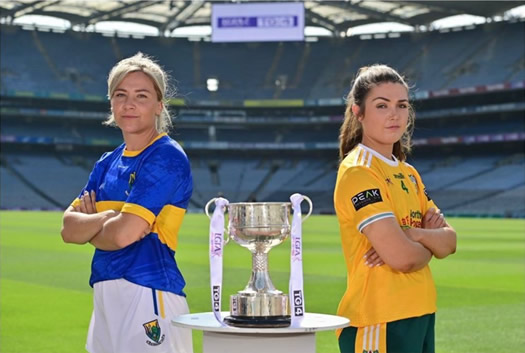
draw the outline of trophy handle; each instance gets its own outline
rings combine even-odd
[[[304,222],[311,214],[313,209],[313,205],[311,199],[308,197],[304,195],[302,195],[303,197],[308,203],[310,207],[310,208],[307,214],[303,217],[302,222]]]
[[[205,206],[205,213],[210,220],[211,220],[211,217],[209,213],[209,206],[218,198],[212,198]]]
[[[208,218],[211,220],[211,217],[209,211],[209,206],[218,198],[212,198],[205,206],[205,212]],[[224,233],[228,235],[226,239],[225,240],[224,245],[228,244],[230,238],[228,230],[224,226]]]

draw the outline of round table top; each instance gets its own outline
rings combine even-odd
[[[199,313],[180,315],[171,320],[173,325],[182,327],[206,331],[230,333],[267,333],[271,334],[280,333],[300,333],[322,331],[330,330],[349,326],[350,320],[340,316],[315,313],[306,313],[303,319],[297,327],[273,328],[246,328],[230,326],[225,324],[221,325],[216,319],[212,311],[211,312]],[[221,317],[223,318],[229,315],[229,312],[222,312]]]

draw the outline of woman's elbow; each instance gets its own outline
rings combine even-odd
[[[64,214],[62,221],[61,236],[65,244],[66,243],[74,243],[74,235],[72,231],[71,230],[71,222],[70,215],[68,211],[67,210]]]
[[[417,265],[416,263],[408,262],[405,264],[403,264],[399,266],[396,267],[398,268],[393,268],[396,270],[403,273],[408,273],[416,271],[420,269]]]
[[[435,258],[440,259],[446,258],[448,256],[455,253],[456,251],[456,244],[455,241],[453,245],[452,243],[447,249],[445,249],[439,253],[437,253],[433,254]]]
[[[64,243],[83,244],[85,244],[83,242],[79,242],[77,238],[75,237],[75,233],[70,230],[67,226],[63,225],[62,229],[61,230],[61,236],[64,242]]]
[[[117,231],[112,233],[111,238],[113,244],[116,248],[121,249],[126,247],[130,245],[139,240],[140,239],[135,239],[134,237],[127,233],[117,230]],[[105,234],[111,234],[109,232]]]
[[[403,258],[405,259],[399,259],[390,263],[387,262],[387,266],[388,265],[394,270],[399,272],[406,273],[412,272],[418,270],[418,263],[415,262],[408,258]]]
[[[457,242],[457,237],[455,231],[452,229],[450,229],[451,234],[447,245],[440,254],[434,254],[434,257],[441,259],[446,257],[456,252]]]
[[[113,240],[113,244],[114,244],[116,248],[121,249],[126,247],[132,244],[133,242],[134,241],[130,241],[127,237],[123,236],[122,237],[116,236]]]
[[[71,243],[72,241],[71,234],[67,231],[65,226],[63,226],[61,230],[61,236],[64,243]]]

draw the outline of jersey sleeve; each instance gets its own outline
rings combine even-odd
[[[181,152],[173,148],[166,147],[158,149],[145,159],[136,176],[130,192],[121,211],[138,215],[144,219],[151,225],[165,205],[170,205],[186,210],[193,188],[190,166],[186,156]]]
[[[85,191],[89,192],[93,191],[97,192],[97,182],[102,172],[102,163],[101,163],[108,154],[109,153],[104,153],[100,159],[96,162],[89,176],[88,181],[77,197],[73,201],[69,206],[75,207],[79,205],[81,196],[83,195]]]
[[[378,220],[390,217],[395,217],[387,189],[386,184],[379,179],[374,173],[363,167],[352,167],[345,171],[344,175],[340,178],[336,192],[336,210],[344,215],[350,223],[354,224],[360,233],[368,225]]]

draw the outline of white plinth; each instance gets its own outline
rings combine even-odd
[[[222,326],[215,318],[212,312],[188,314],[176,317],[171,321],[174,325],[203,331],[203,353],[256,353],[260,352],[283,353],[315,353],[315,333],[319,331],[332,330],[349,326],[349,319],[340,316],[312,313],[306,313],[304,318],[298,327],[276,328],[244,328],[228,326]],[[222,317],[228,316],[230,312],[222,312]]]

